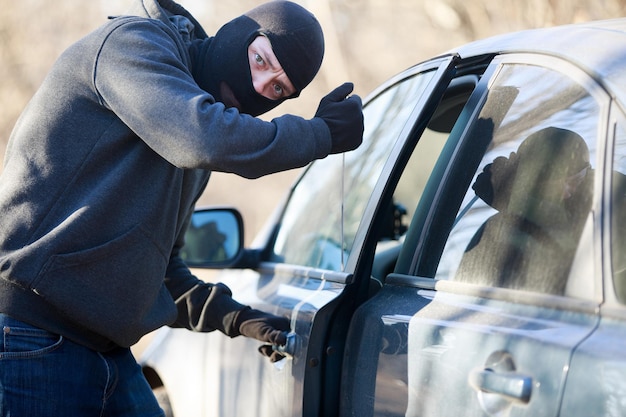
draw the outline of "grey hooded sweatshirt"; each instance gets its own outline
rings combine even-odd
[[[204,283],[191,274],[178,255],[188,218],[206,185],[211,171],[228,172],[251,178],[302,166],[331,152],[331,136],[326,124],[320,119],[306,120],[289,114],[266,122],[225,107],[197,85],[191,74],[190,41],[207,36],[192,16],[171,0],[139,0],[132,14],[113,19],[66,50],[59,58],[17,122],[8,145],[0,185],[0,312],[66,337],[98,351],[130,346],[145,334],[166,324],[201,331],[219,330],[233,337],[240,333],[232,326],[235,315],[243,306],[233,300],[227,287]]]

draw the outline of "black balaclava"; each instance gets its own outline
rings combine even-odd
[[[269,38],[274,54],[297,92],[290,97],[296,97],[313,79],[320,68],[324,52],[324,41],[321,26],[312,14],[297,4],[287,1],[272,1],[255,8],[221,27],[214,37],[202,41],[194,47],[195,53],[193,75],[199,86],[214,96],[217,101],[224,102],[225,96],[224,83],[228,86],[241,106],[240,112],[256,116],[271,110],[286,99],[271,100],[257,93],[254,89],[248,59],[248,47],[257,36],[263,35]]]

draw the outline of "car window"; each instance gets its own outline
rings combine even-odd
[[[611,211],[612,261],[614,285],[617,298],[622,303],[626,303],[626,233],[623,232],[626,230],[626,123],[623,116],[618,119],[615,137],[615,141],[613,161]]]
[[[504,64],[490,86],[490,92],[496,99],[487,99],[478,119],[466,137],[474,146],[480,160],[478,168],[469,167],[474,173],[443,251],[435,278],[465,282],[496,287],[519,289],[554,294],[563,294],[574,255],[578,246],[584,223],[590,211],[593,192],[593,180],[600,106],[583,85],[561,72],[530,64]],[[465,153],[460,159],[474,160],[471,153]],[[497,99],[498,94],[506,99]]]
[[[436,161],[457,119],[479,80],[479,74],[466,74],[451,80],[447,90],[413,150],[409,160],[402,173],[393,195],[393,203],[400,206],[407,219],[413,218],[415,208],[421,197]]]
[[[387,89],[368,103],[364,108],[365,128],[363,144],[356,150],[345,154],[333,155],[311,164],[295,188],[284,213],[274,247],[274,261],[332,270],[341,270],[343,261],[349,256],[363,213],[384,165],[392,149],[421,95],[436,72],[430,71],[413,76]]]
[[[467,73],[452,79],[416,144],[412,150],[396,186],[391,201],[386,203],[386,209],[383,215],[376,220],[380,233],[371,273],[371,277],[382,285],[387,275],[395,270],[399,253],[404,242],[408,228],[408,221],[414,217],[417,205],[426,189],[429,179],[437,161],[457,120],[478,82],[484,68],[478,67],[475,73]]]

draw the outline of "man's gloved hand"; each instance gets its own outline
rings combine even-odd
[[[271,362],[276,362],[282,359],[284,356],[278,352],[273,351],[272,345],[285,345],[287,341],[287,333],[290,329],[290,323],[287,318],[277,316],[247,307],[238,313],[236,320],[236,325],[241,335],[255,339],[270,344],[259,347],[259,352],[265,356],[269,357]]]
[[[364,127],[364,121],[361,98],[357,95],[347,96],[353,91],[354,85],[348,82],[338,87],[321,100],[315,115],[315,117],[321,118],[327,125],[330,131],[332,141],[331,154],[346,152],[357,148],[362,142]]]

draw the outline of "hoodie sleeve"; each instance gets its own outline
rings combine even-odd
[[[189,169],[197,168],[233,173],[249,178],[256,178],[267,174],[304,166],[313,160],[327,156],[331,149],[330,131],[323,121],[315,118],[308,120],[292,115],[286,115],[267,122],[225,107],[197,85],[185,63],[188,59],[188,51],[179,49],[173,31],[160,21],[140,18],[128,18],[122,20],[103,42],[93,69],[94,88],[102,104],[113,112],[151,148],[170,163],[180,168]]]
[[[170,326],[185,328],[200,332],[207,332],[218,330],[229,336],[234,337],[240,335],[239,331],[234,325],[237,314],[246,307],[232,298],[232,293],[226,285],[220,283],[214,284],[204,282],[193,276],[176,251],[172,255],[165,280],[166,285],[175,301],[178,311],[177,320]]]

